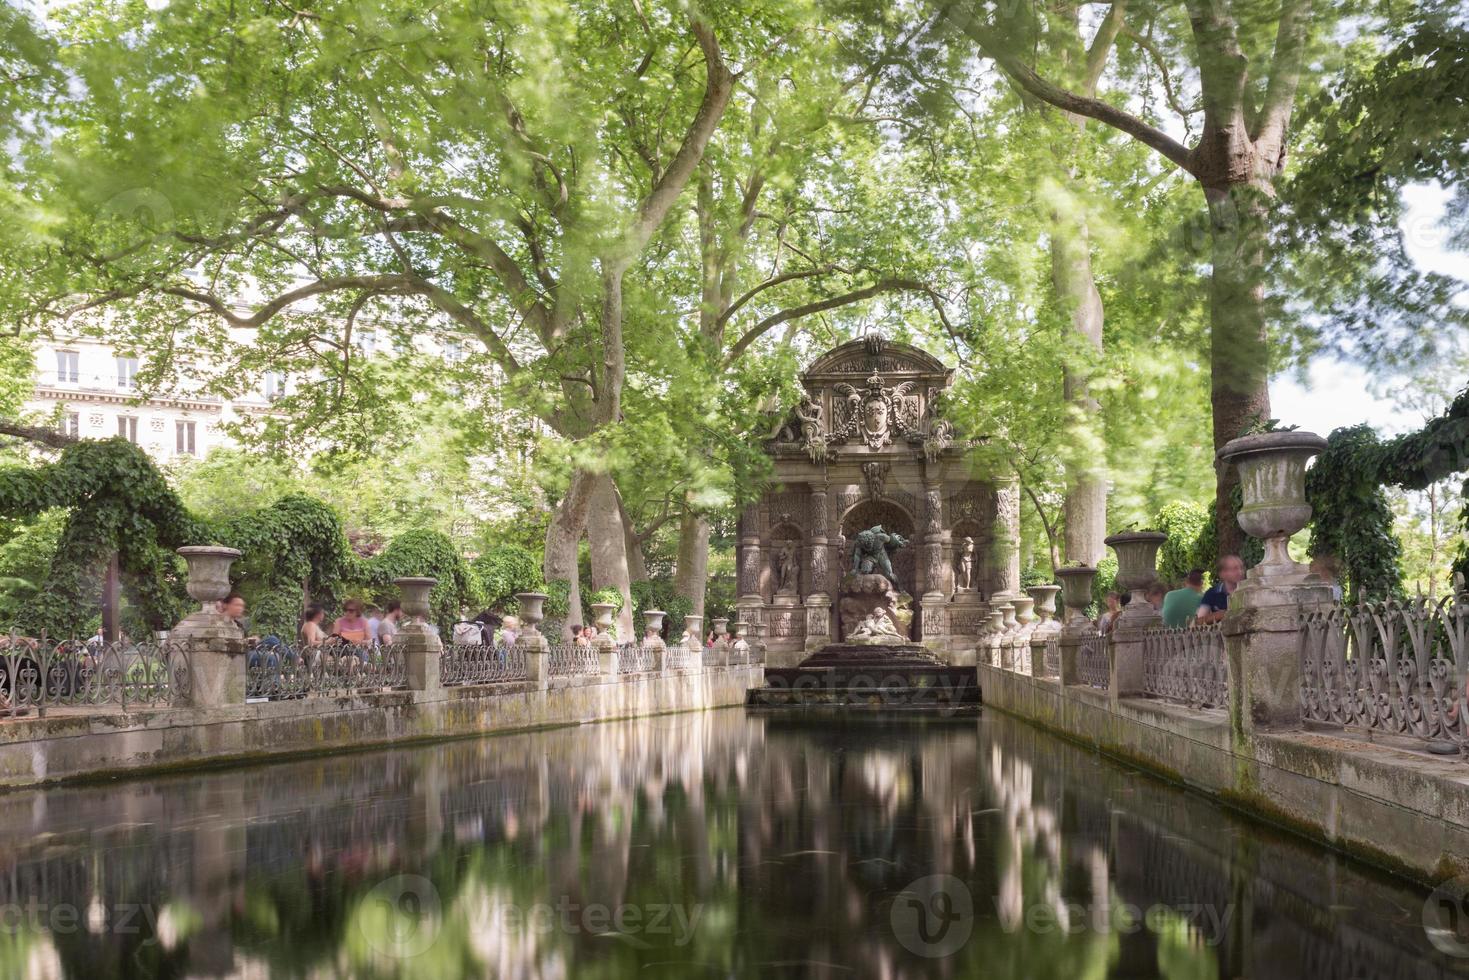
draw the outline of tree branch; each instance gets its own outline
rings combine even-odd
[[[1081,92],[1088,97],[1094,97],[1111,50],[1124,24],[1127,0],[1114,0],[1102,22],[1087,52]]]
[[[1016,83],[1033,96],[1062,110],[1096,119],[1129,135],[1158,152],[1186,171],[1193,172],[1190,150],[1166,134],[1126,111],[1101,100],[1080,95],[1062,88],[1042,78],[1019,58],[1008,52],[996,34],[987,26],[979,22],[966,11],[951,13],[960,28],[977,43],[982,53],[996,62]]]
[[[0,418],[0,435],[11,436],[42,444],[52,449],[62,449],[80,442],[78,438],[48,427],[26,425],[9,419]]]
[[[762,291],[790,281],[824,275],[838,270],[834,263],[817,268],[789,272],[775,276],[755,285],[730,304],[718,317],[717,324],[721,327],[743,306]]]
[[[1253,140],[1278,157],[1283,155],[1285,132],[1288,127],[1302,70],[1303,54],[1309,32],[1313,0],[1287,0],[1280,15],[1270,76]]]
[[[922,282],[904,278],[890,278],[881,280],[869,286],[834,297],[793,307],[768,316],[742,335],[731,348],[724,361],[726,366],[731,364],[762,335],[774,327],[791,320],[864,300],[876,295],[889,292],[913,291],[931,294],[930,288]]]
[[[690,26],[703,53],[706,66],[706,83],[703,98],[680,147],[648,195],[639,205],[637,217],[623,239],[614,260],[625,263],[642,251],[690,180],[717,126],[731,95],[734,79],[724,62],[712,28],[696,18]]]

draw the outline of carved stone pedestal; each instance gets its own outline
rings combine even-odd
[[[891,582],[882,574],[849,574],[841,581],[840,616],[840,627],[843,641],[848,641],[861,626],[874,612],[881,611],[893,621],[899,640],[904,641],[911,639],[911,635],[898,620],[894,589]]]

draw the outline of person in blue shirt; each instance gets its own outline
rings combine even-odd
[[[1219,558],[1217,568],[1217,581],[1201,598],[1197,613],[1197,620],[1202,626],[1220,622],[1224,618],[1230,597],[1245,577],[1245,569],[1242,559],[1237,555],[1226,555]]]

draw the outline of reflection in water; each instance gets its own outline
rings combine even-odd
[[[1228,816],[1210,804],[995,715],[973,718],[747,716],[734,710],[664,720],[635,721],[80,789],[0,795],[0,977],[290,976],[397,977],[769,976],[834,977],[1436,977],[1469,971],[1469,962],[1436,954],[1420,927],[1424,896],[1317,849]]]

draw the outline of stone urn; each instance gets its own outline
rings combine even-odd
[[[1061,583],[1066,614],[1063,618],[1063,625],[1082,625],[1086,623],[1085,611],[1092,602],[1091,592],[1093,580],[1097,572],[1097,568],[1090,566],[1068,566],[1057,570],[1056,574]]]
[[[1003,631],[1009,632],[1019,628],[1016,616],[1016,608],[1010,596],[1002,596],[1003,601],[994,609],[1002,614],[1002,620],[1001,627]]]
[[[593,614],[593,625],[597,628],[599,637],[606,636],[610,638],[614,627],[612,620],[616,605],[612,603],[591,603],[590,607]]]
[[[1034,609],[1042,624],[1049,622],[1056,612],[1055,605],[1056,594],[1061,591],[1061,587],[1054,584],[1044,584],[1029,587],[1026,591],[1034,599]]]
[[[437,579],[430,577],[402,577],[394,580],[394,584],[399,588],[401,595],[401,605],[403,612],[413,623],[424,623],[430,615],[431,609],[429,596],[432,589],[437,583]]]
[[[691,650],[701,650],[703,643],[702,628],[703,616],[687,615],[684,618],[684,627],[685,645]]]
[[[1016,619],[1021,628],[1029,627],[1036,619],[1034,611],[1035,599],[1028,595],[1013,596],[1009,601],[1014,606]]]
[[[642,615],[645,623],[645,635],[648,640],[661,638],[662,623],[666,614],[663,610],[644,610]]]
[[[549,598],[547,594],[532,592],[516,593],[516,598],[519,605],[519,615],[524,631],[530,634],[539,634],[539,625],[544,619],[544,603]]]
[[[1104,539],[1104,543],[1116,552],[1118,560],[1117,584],[1131,593],[1131,599],[1118,620],[1130,623],[1156,620],[1158,616],[1146,599],[1146,589],[1157,579],[1156,558],[1158,550],[1167,539],[1166,534],[1155,531],[1129,531],[1111,535]]]
[[[223,600],[230,592],[229,568],[234,561],[240,558],[241,552],[235,549],[218,546],[187,546],[177,549],[177,553],[187,562],[187,590],[189,595],[201,604],[201,612],[215,613],[215,604]]]
[[[1243,501],[1237,518],[1241,528],[1265,544],[1265,558],[1251,573],[1251,578],[1302,574],[1302,567],[1290,559],[1287,548],[1290,537],[1305,526],[1313,513],[1305,493],[1305,474],[1307,462],[1326,448],[1326,440],[1314,433],[1301,431],[1278,431],[1245,436],[1230,441],[1218,452],[1218,462],[1238,467]]]
[[[1143,592],[1156,579],[1156,558],[1158,550],[1167,539],[1166,534],[1155,531],[1127,531],[1106,537],[1103,542],[1117,553],[1118,561],[1117,584],[1134,594],[1134,599],[1141,598],[1137,593]]]
[[[716,618],[712,620],[716,642],[720,642],[729,630],[729,620],[726,618]]]

